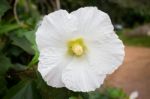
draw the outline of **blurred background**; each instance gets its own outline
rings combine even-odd
[[[111,75],[108,76],[104,84],[104,87],[111,87],[120,88],[115,90],[111,88],[105,93],[109,93],[109,97],[101,99],[128,99],[126,98],[114,98],[120,96],[124,96],[124,92],[128,95],[135,91],[138,93],[138,99],[150,99],[150,45],[150,0],[0,0],[0,98],[9,99],[21,99],[21,97],[28,94],[28,98],[26,95],[25,99],[49,99],[47,98],[39,98],[38,94],[44,94],[48,89],[45,88],[46,85],[42,85],[43,81],[41,81],[40,77],[37,73],[36,69],[36,65],[38,61],[38,53],[35,42],[35,32],[38,25],[43,16],[52,12],[59,9],[64,9],[70,12],[77,9],[81,7],[90,6],[96,6],[101,10],[109,14],[110,17],[115,28],[116,33],[126,46],[125,50],[126,52],[125,60],[122,66],[116,71]],[[100,99],[98,98],[91,98],[94,99]],[[68,99],[74,99],[73,97]]]

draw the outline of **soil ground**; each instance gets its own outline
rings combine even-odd
[[[150,99],[150,48],[139,47],[135,47],[127,46],[125,49],[125,51],[126,53],[124,62],[121,67],[112,74],[113,75],[108,76],[107,80],[106,81],[106,85],[109,86],[113,86],[121,88],[128,94],[129,94],[134,91],[138,91],[139,95],[138,99]]]

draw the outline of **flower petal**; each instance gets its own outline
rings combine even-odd
[[[88,54],[88,58],[91,65],[96,70],[101,74],[109,74],[111,73],[119,67],[122,63],[125,55],[124,50],[124,46],[121,40],[119,40],[117,35],[113,32],[114,33],[110,33],[98,39],[93,40],[92,42],[88,42],[89,45],[88,46],[89,49]]]
[[[77,17],[78,19],[78,32],[84,36],[86,35],[86,36],[90,38],[94,37],[93,38],[98,36],[99,35],[104,35],[104,34],[112,32],[113,30],[114,29],[110,19],[108,15],[100,10],[99,10],[95,7],[83,7],[85,8],[81,8],[71,13],[73,15]]]
[[[47,46],[52,47],[57,47],[62,48],[60,47],[65,46],[66,42],[66,39],[70,38],[71,35],[72,37],[74,33],[77,29],[77,27],[76,22],[77,24],[76,18],[72,15],[70,15],[67,11],[63,10],[59,10],[57,11],[56,11],[52,13],[51,13],[43,18],[42,24],[40,25],[36,33],[36,40],[39,50],[40,50],[47,47]]]
[[[38,70],[41,74],[43,78],[47,83],[49,85],[55,87],[64,87],[64,83],[63,83],[61,78],[62,76],[62,72],[63,70],[67,65],[71,59],[71,58],[66,56],[64,50],[48,48],[43,50],[42,50],[40,54],[38,68]]]
[[[66,87],[71,90],[76,91],[80,91],[84,92],[93,91],[97,88],[99,88],[102,83],[103,85],[104,78],[105,80],[106,75],[99,75],[93,70],[91,68],[88,62],[85,57],[83,59],[79,59],[75,58],[74,59],[66,68],[63,72],[62,75],[62,80]]]

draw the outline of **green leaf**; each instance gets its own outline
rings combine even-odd
[[[24,33],[24,35],[28,41],[32,44],[32,49],[33,47],[34,51],[38,53],[38,50],[35,39],[35,31],[34,30],[32,31],[28,31]]]
[[[24,36],[20,37],[18,37],[18,36],[14,34],[15,35],[11,35],[10,37],[13,42],[12,43],[12,44],[21,48],[25,51],[28,52],[28,53],[33,55],[34,54],[34,50],[32,49],[32,45]]]
[[[29,66],[31,66],[37,63],[38,61],[39,53],[40,52],[36,51],[34,56],[31,61],[28,65]]]
[[[7,84],[5,79],[4,76],[0,76],[0,98],[4,96],[4,95],[7,90],[7,86],[5,85]]]
[[[106,92],[105,92],[110,98],[115,99],[127,99],[128,97],[124,92],[122,89],[118,88],[110,88],[106,89]]]
[[[15,69],[17,71],[22,71],[27,69],[28,68],[24,65],[17,63],[15,64],[14,65],[13,69]]]
[[[89,93],[86,92],[82,93],[84,92],[80,92],[79,94],[81,98],[82,96],[82,99],[89,99]]]
[[[37,48],[37,46],[35,40],[35,31],[27,31],[29,32],[25,32],[24,34],[28,41],[30,41],[30,42],[32,45],[32,49],[34,49],[35,53],[35,54],[28,66],[31,66],[37,63],[38,62],[39,52]]]
[[[28,41],[30,41],[34,46],[35,42],[35,31],[27,31],[29,32],[25,32],[24,34]]]
[[[101,92],[93,91],[95,92],[90,92],[89,95],[89,99],[103,99],[105,98],[102,98],[101,94],[99,93]]]
[[[0,99],[2,97],[7,90],[7,88],[6,84],[7,84],[5,79],[5,75],[9,68],[13,66],[12,65],[9,58],[7,58],[4,54],[0,53]]]
[[[0,19],[4,14],[10,7],[7,1],[8,0],[0,0]]]
[[[12,68],[12,65],[10,59],[5,56],[4,54],[0,54],[0,75],[4,75],[11,66]]]
[[[23,50],[22,50],[16,46],[10,46],[8,50],[7,51],[7,55],[12,55],[16,57],[19,57],[20,54],[23,53]]]
[[[29,81],[22,81],[13,87],[9,90],[4,98],[5,99],[41,99],[41,98],[36,88],[35,83],[31,80],[32,81],[27,80]]]
[[[0,24],[0,35],[7,33],[16,29],[20,28],[20,25],[16,24],[12,24],[8,23],[6,24]]]
[[[71,96],[73,97],[69,97],[69,99],[78,99],[78,97],[77,97]]]
[[[89,92],[89,98],[84,98],[87,99],[129,99],[127,95],[123,92],[124,91],[118,88],[106,88],[100,91]]]

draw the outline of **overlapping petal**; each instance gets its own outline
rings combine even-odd
[[[77,26],[76,17],[73,16],[66,11],[64,10],[61,10],[57,11],[45,16],[43,19],[43,20],[36,33],[36,42],[40,51],[41,50],[44,48],[51,47],[60,48],[64,46],[66,46],[66,40],[74,36],[74,35],[77,30]]]
[[[63,83],[61,78],[62,76],[62,72],[66,66],[70,63],[71,57],[66,56],[65,51],[66,50],[51,48],[45,48],[47,49],[43,49],[40,53],[38,68],[38,70],[41,74],[43,78],[47,83],[49,85],[55,87],[65,87],[64,83]]]
[[[117,35],[113,32],[106,35],[103,35],[101,38],[93,40],[89,42],[88,41],[89,47],[88,58],[91,65],[92,67],[93,65],[93,69],[97,70],[98,73],[103,74],[110,74],[114,71],[122,64],[124,57],[125,53],[124,52],[124,46],[121,40],[119,40]]]
[[[83,57],[79,59],[75,58],[73,60],[65,69],[63,72],[62,77],[62,81],[64,82],[65,86],[71,90],[76,91],[81,91],[83,92],[94,91],[97,87],[98,89],[103,82],[106,76],[107,75],[100,75],[92,69],[86,57]]]
[[[84,7],[72,12],[71,14],[77,17],[78,25],[78,34],[79,32],[81,36],[82,35],[86,38],[91,39],[89,38],[94,38],[98,36],[104,35],[113,31],[113,29],[114,29],[110,19],[108,15],[105,13],[99,10],[95,7]]]

